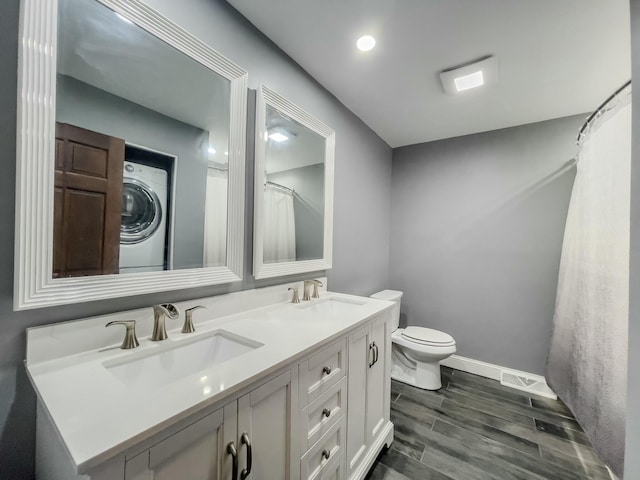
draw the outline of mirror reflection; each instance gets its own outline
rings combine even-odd
[[[263,248],[263,263],[272,263],[319,259],[323,257],[324,226],[325,158],[326,139],[322,136],[281,112],[267,103],[266,107],[265,152],[264,219]]]
[[[96,1],[78,0],[59,0],[56,102],[56,151],[53,244],[54,255],[53,277],[66,277],[219,266],[226,266],[229,116],[231,82]]]

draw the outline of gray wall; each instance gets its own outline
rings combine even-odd
[[[296,192],[293,198],[294,206],[296,249],[296,260],[303,260],[323,258],[324,194],[324,164],[316,164],[304,167],[287,170],[268,175],[268,180],[292,189]]]
[[[552,324],[562,239],[575,168],[566,164],[574,157],[576,134],[586,114],[396,149],[393,156],[391,244],[391,287],[405,292],[403,299],[403,322],[444,330],[456,339],[459,355],[537,374],[543,374]]]
[[[174,268],[195,268],[203,266],[204,228],[204,213],[203,206],[205,202],[208,158],[209,132],[166,116],[67,76],[58,75],[56,113],[56,120],[123,139],[128,143],[148,148],[177,157],[173,172],[176,177],[175,204],[175,233],[173,246]]]
[[[640,479],[640,409],[640,376],[638,372],[640,368],[640,294],[640,229],[640,91],[634,79],[632,125],[631,196],[631,231],[630,254],[630,294],[628,365],[626,444],[624,478],[629,480]],[[632,78],[640,78],[640,0],[631,0],[631,7]]]
[[[366,295],[388,286],[391,167],[391,149],[356,117],[226,4],[219,0],[191,0],[184,2],[169,0],[155,0],[147,2],[250,72],[250,87],[255,90],[262,81],[336,130],[336,163],[334,241],[334,268],[328,272],[331,290]],[[4,160],[0,184],[0,217],[4,222],[4,228],[0,229],[0,479],[22,479],[33,478],[35,423],[35,396],[26,376],[22,363],[25,353],[25,328],[50,323],[120,310],[142,307],[165,301],[176,301],[283,282],[288,279],[254,282],[250,275],[252,220],[252,154],[247,156],[247,195],[245,257],[245,280],[240,284],[123,298],[117,302],[105,301],[22,312],[12,312],[13,281],[13,244],[14,234],[16,79],[17,61],[19,0],[5,0],[0,3],[0,107],[0,154]],[[253,139],[253,124],[250,120],[248,136]],[[314,276],[310,274],[290,278],[299,279]],[[254,110],[250,108],[249,118],[253,119]]]

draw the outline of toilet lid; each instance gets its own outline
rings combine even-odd
[[[449,335],[443,332],[436,330],[422,327],[410,326],[403,330],[402,336],[412,341],[423,344],[442,346],[447,346],[455,344],[455,340]]]

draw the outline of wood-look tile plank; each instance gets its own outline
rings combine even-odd
[[[378,461],[370,471],[364,480],[413,480],[407,477],[384,465],[382,462]]]
[[[451,380],[451,384],[461,388],[473,388],[476,393],[480,392],[496,396],[504,400],[513,402],[528,406],[530,406],[530,398],[526,393],[510,388],[502,386],[498,381],[470,374],[462,375],[463,372],[452,374]]]
[[[430,431],[422,462],[439,471],[457,480],[540,480],[544,478],[529,472],[525,472],[514,466],[495,457],[489,457],[483,452],[468,447],[453,439],[434,431]]]
[[[473,432],[467,429],[449,424],[440,420],[436,420],[432,430],[479,452],[481,452],[488,458],[492,458],[509,464],[525,472],[530,472],[548,480],[583,480],[584,476],[575,473],[575,469],[567,469],[554,465],[549,465],[545,462],[541,461],[540,457],[529,455]]]
[[[583,445],[590,446],[590,442],[586,434],[581,432],[566,428],[563,428],[555,424],[536,419],[535,423],[538,430],[564,439],[579,443]]]
[[[610,480],[610,476],[605,466],[601,463],[595,464],[576,457],[566,455],[559,451],[545,446],[540,446],[541,457],[546,463],[557,465],[565,469],[576,472],[582,478],[586,478],[594,480]]]
[[[421,440],[424,436],[423,432],[429,431],[432,427],[434,419],[428,419],[418,422],[394,411],[391,411],[391,420],[394,425],[394,439],[392,447],[408,456],[420,460],[424,451],[425,445]]]
[[[441,407],[433,408],[416,403],[410,399],[401,397],[396,404],[392,404],[392,413],[396,411],[411,418],[415,421],[431,416],[435,418],[464,428],[518,450],[533,455],[538,455],[538,444],[504,431],[489,424],[491,419],[507,424],[508,422],[472,409],[453,404]]]
[[[506,407],[504,402],[497,400],[488,400],[463,390],[452,384],[447,387],[445,393],[446,399],[457,403],[489,414],[517,424],[530,427],[534,427],[534,421],[533,417],[515,411]]]
[[[534,408],[550,412],[569,418],[573,419],[574,418],[573,414],[570,410],[560,399],[556,400],[549,399],[545,398],[531,398],[531,402],[533,407]]]
[[[390,448],[379,457],[379,461],[388,468],[412,480],[452,480],[452,478],[433,469],[423,463],[405,455],[392,448]]]
[[[440,406],[445,398],[442,390],[434,391],[424,390],[393,380],[391,383],[391,389],[392,395],[397,394],[410,398],[417,402],[427,404],[433,406]]]
[[[499,404],[502,409],[507,410],[520,415],[524,415],[533,419],[538,419],[556,425],[560,427],[577,431],[583,431],[578,423],[573,419],[562,416],[550,411],[534,408],[529,405],[520,404],[507,400],[501,399],[500,397],[490,393],[474,391],[473,387],[466,385],[461,385],[453,383],[448,386],[448,391],[455,391],[461,393],[465,393],[470,396],[479,397],[485,400]]]

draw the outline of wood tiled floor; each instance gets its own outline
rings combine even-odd
[[[392,447],[381,453],[367,480],[580,480],[589,479],[610,480],[609,474],[570,412],[562,402],[531,395],[501,385],[497,381],[442,367],[443,389],[433,392],[421,390],[392,380],[391,419],[395,426],[395,437]]]

